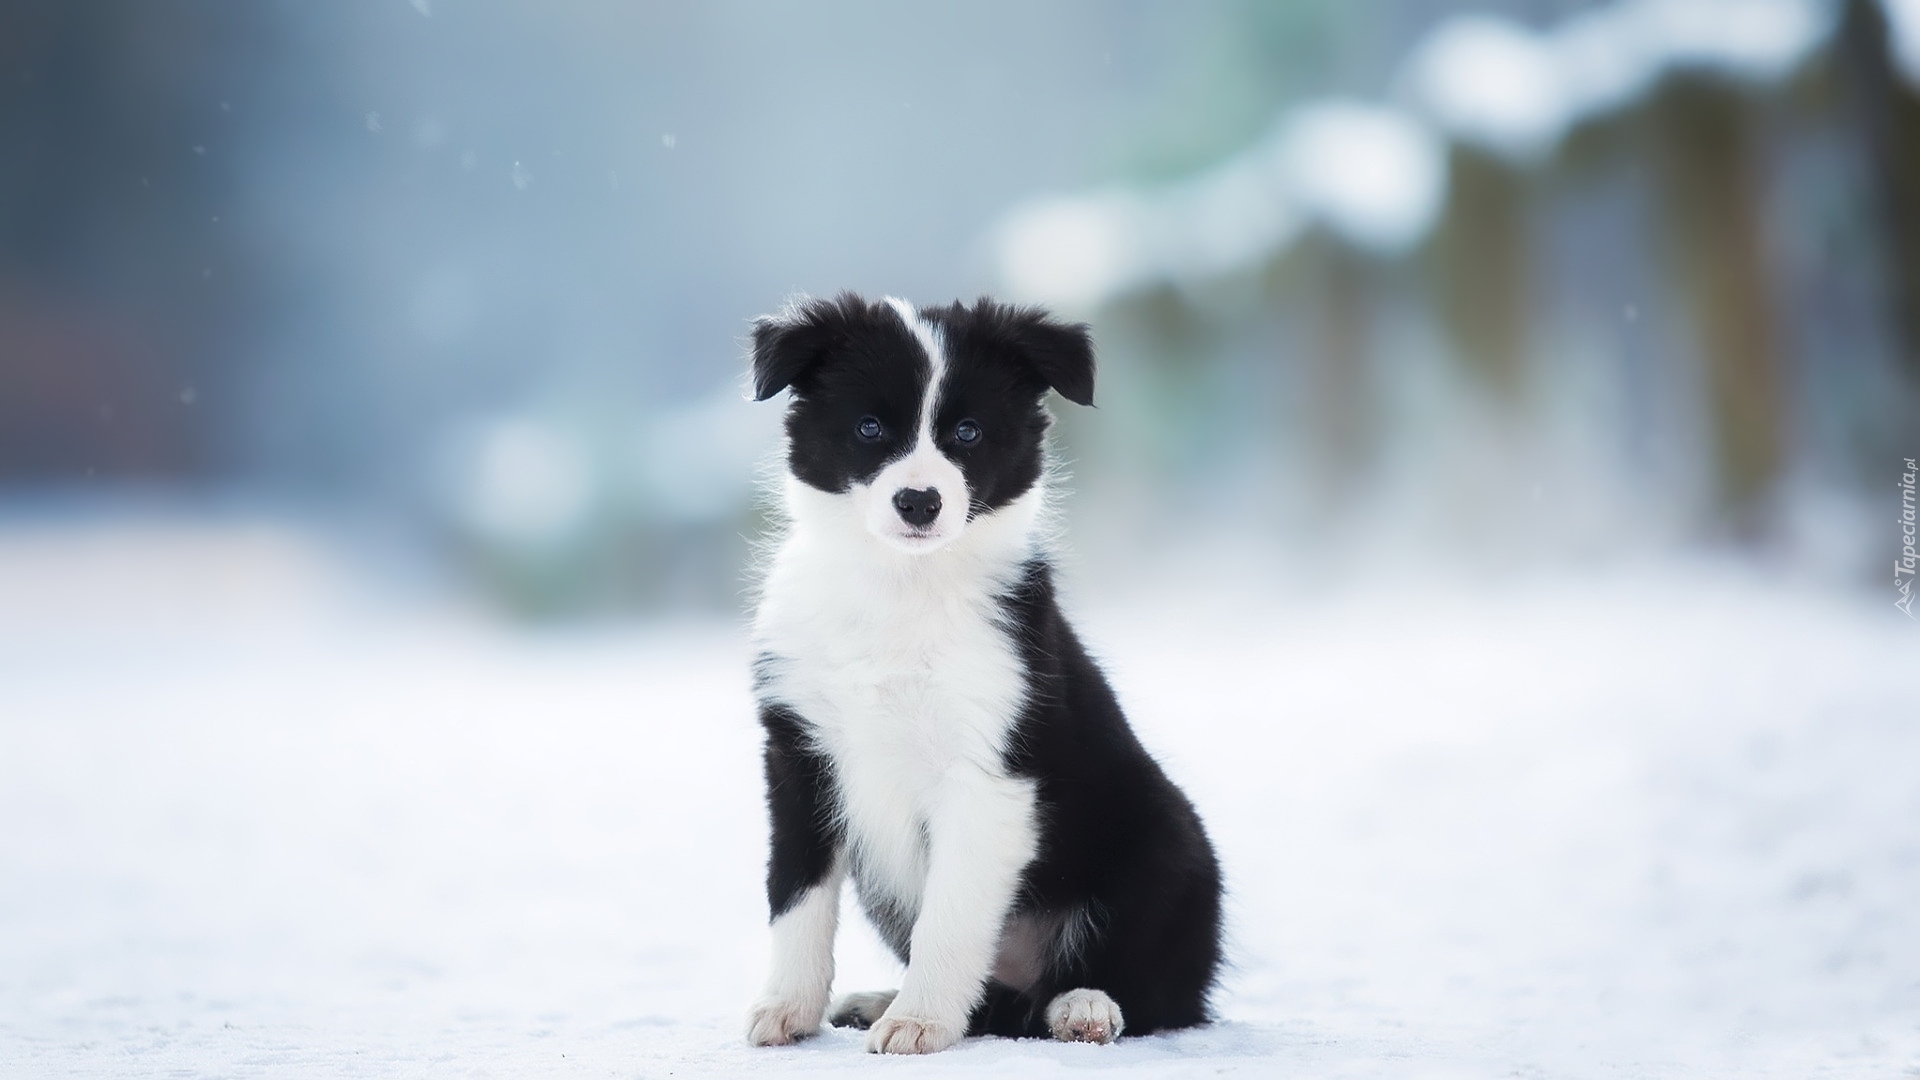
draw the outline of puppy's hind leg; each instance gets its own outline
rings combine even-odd
[[[1110,1043],[1119,1037],[1124,1028],[1124,1019],[1118,1004],[1104,992],[1096,989],[1080,988],[1064,992],[1053,999],[1046,1011],[1049,1028],[1056,1039],[1063,1041]]]
[[[828,1023],[836,1027],[847,1027],[863,1030],[870,1028],[885,1012],[897,995],[897,990],[852,993],[841,996],[833,1002],[827,1017]]]

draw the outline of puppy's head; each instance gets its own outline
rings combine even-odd
[[[792,388],[786,420],[789,472],[808,487],[847,499],[870,534],[903,551],[929,552],[950,544],[971,522],[1004,508],[1036,485],[1044,467],[1044,436],[1050,420],[1042,401],[1049,388],[1078,404],[1091,405],[1095,366],[1086,326],[1056,322],[1041,311],[990,302],[921,309],[892,298],[874,303],[847,292],[834,299],[797,302],[779,314],[755,321],[751,377],[756,401]]]

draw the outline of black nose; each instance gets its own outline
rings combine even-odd
[[[943,504],[938,489],[900,489],[893,497],[893,504],[903,520],[914,527],[924,527],[936,519]]]

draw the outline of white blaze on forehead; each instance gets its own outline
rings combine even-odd
[[[888,296],[889,303],[927,355],[928,367],[915,435],[905,453],[885,466],[867,485],[856,487],[856,497],[870,532],[890,542],[914,545],[910,550],[929,550],[953,539],[965,528],[970,497],[963,472],[940,449],[932,431],[941,388],[948,366],[940,327],[923,318],[910,302]],[[907,489],[936,491],[944,507],[929,528],[911,528],[905,525],[892,501],[894,494]]]
[[[938,404],[938,396],[947,368],[944,343],[937,328],[922,318],[913,304],[906,300],[888,296],[885,301],[891,305],[924,350],[929,360],[930,370],[921,405],[916,444],[932,445],[932,430],[933,420]]]

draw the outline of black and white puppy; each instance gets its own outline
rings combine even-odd
[[[980,1033],[1095,1041],[1204,1023],[1220,957],[1221,877],[1195,809],[1134,737],[1105,678],[1058,609],[1047,547],[1047,391],[1091,405],[1095,367],[1087,328],[989,301],[932,308],[849,295],[797,303],[753,326],[752,382],[757,401],[792,388],[786,419],[785,529],[766,569],[753,631],[772,839],[767,884],[774,944],[770,980],[747,1020],[753,1045],[786,1044],[815,1032],[827,1014],[842,882],[851,875],[864,910],[906,968],[899,991],[851,995],[834,1004],[833,1023],[867,1027],[870,1052],[927,1053]]]

